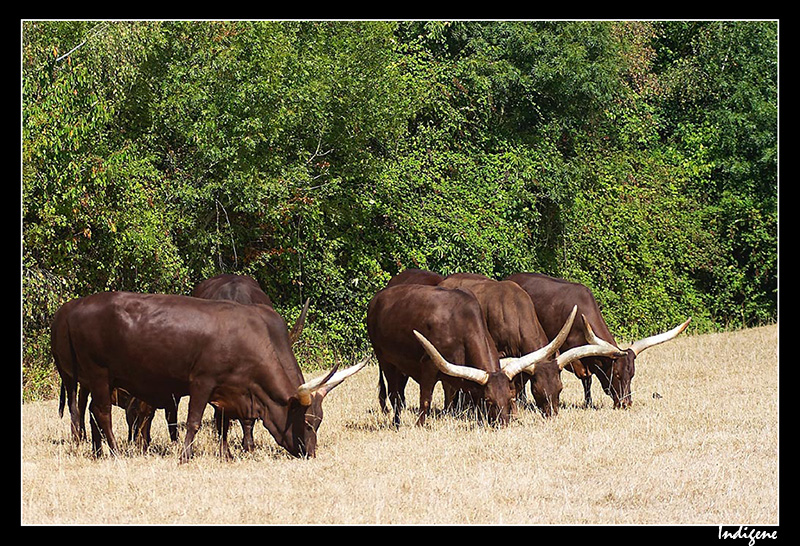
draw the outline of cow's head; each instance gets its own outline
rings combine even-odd
[[[337,371],[338,363],[328,374],[304,383],[297,388],[296,394],[289,399],[286,425],[279,443],[291,454],[296,457],[315,457],[317,441],[317,431],[322,421],[323,413],[322,402],[327,394],[346,379],[362,369],[370,358],[367,356],[357,364],[341,371]]]
[[[632,403],[632,395],[631,388],[632,380],[635,374],[635,366],[636,354],[631,350],[627,348],[621,356],[611,359],[610,366],[606,366],[602,373],[598,374],[602,386],[605,393],[613,398],[614,408],[628,408]]]
[[[485,411],[489,421],[502,427],[508,425],[514,406],[515,393],[508,379],[502,371],[487,374],[487,380],[483,387],[483,403],[485,406]]]
[[[560,402],[560,394],[563,388],[560,373],[565,367],[574,361],[582,358],[603,357],[616,359],[624,356],[624,352],[614,347],[606,345],[590,344],[571,349],[559,355],[554,359],[548,359],[537,362],[524,370],[531,375],[531,389],[537,408],[547,417],[557,414]],[[571,326],[571,321],[566,324]]]
[[[466,389],[469,399],[481,407],[485,408],[487,416],[491,422],[504,426],[509,422],[514,400],[514,393],[508,378],[501,369],[494,371],[488,371],[470,366],[452,363],[446,360],[431,342],[415,329],[413,332],[438,370],[444,374],[451,377],[464,380],[469,385]],[[490,369],[498,365],[491,363],[486,363]]]
[[[653,346],[673,339],[685,330],[691,320],[691,317],[687,321],[666,332],[638,340],[625,350],[619,350],[620,354],[610,359],[611,364],[600,365],[602,373],[597,374],[605,393],[612,397],[615,408],[628,408],[632,403],[631,381],[635,373],[635,360],[641,352]],[[586,317],[582,315],[587,342],[617,349],[615,345],[599,338],[595,335]],[[609,362],[606,358],[604,362]]]
[[[557,414],[560,402],[560,394],[563,389],[563,385],[560,374],[561,369],[554,360],[547,360],[536,365],[534,374],[530,375],[530,382],[532,395],[537,408],[547,417]]]

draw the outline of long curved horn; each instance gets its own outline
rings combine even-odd
[[[624,356],[625,352],[620,350],[615,347],[604,345],[593,344],[589,345],[585,345],[573,348],[559,355],[556,360],[559,367],[562,370],[570,363],[581,358],[597,356],[616,357]]]
[[[303,308],[300,315],[294,325],[289,332],[290,344],[293,345],[297,342],[300,336],[303,329],[306,317],[310,302],[310,298],[307,298]]]
[[[635,342],[631,345],[630,349],[637,355],[646,349],[653,346],[673,339],[683,332],[691,321],[691,316],[688,320],[674,328],[666,332],[645,338]]]
[[[582,318],[584,326],[585,332],[585,336],[588,343],[592,345],[600,345],[618,350],[620,349],[617,346],[598,337],[594,333],[586,317],[582,313]]]
[[[325,394],[329,393],[334,388],[351,376],[363,369],[372,356],[369,354],[356,364],[345,369],[339,371],[332,375],[329,374],[328,378],[318,389]]]
[[[489,375],[486,371],[466,366],[453,364],[447,361],[438,351],[422,334],[415,330],[413,332],[436,366],[441,372],[454,377],[470,380],[479,384],[484,385],[488,382]]]
[[[511,379],[525,369],[531,374],[536,363],[550,359],[565,341],[571,329],[577,310],[577,304],[573,309],[566,322],[555,338],[549,343],[543,347],[533,352],[518,358],[507,358],[501,359],[501,366],[505,374]]]
[[[297,387],[297,395],[301,405],[306,406],[311,405],[311,396],[313,392],[322,387],[336,372],[340,364],[337,362],[333,369],[325,375],[308,381]]]

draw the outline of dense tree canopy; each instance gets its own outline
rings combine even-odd
[[[342,22],[24,21],[22,29],[22,120],[23,320],[26,368],[46,367],[46,331],[53,312],[65,299],[104,290],[186,293],[199,281],[222,271],[254,275],[290,321],[306,296],[313,300],[304,342],[298,349],[305,362],[366,347],[364,316],[368,300],[394,273],[412,266],[443,272],[472,271],[500,277],[519,271],[539,271],[581,282],[594,289],[610,325],[623,339],[671,326],[690,314],[699,329],[748,326],[777,319],[777,22],[381,21]]]

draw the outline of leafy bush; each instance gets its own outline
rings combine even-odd
[[[612,328],[623,338],[650,333],[694,315],[694,327],[704,330],[759,324],[777,319],[777,26],[775,22],[157,22],[27,21],[23,23],[23,288],[24,370],[50,369],[46,350],[48,319],[63,299],[109,289],[187,294],[198,281],[223,271],[247,273],[257,278],[290,323],[307,296],[313,298],[306,334],[296,351],[308,367],[367,348],[364,318],[369,299],[396,273],[411,266],[444,272],[475,271],[499,278],[521,270],[540,271],[585,283],[595,291]]]

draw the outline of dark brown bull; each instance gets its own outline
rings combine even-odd
[[[367,360],[347,369],[306,383],[291,349],[285,322],[274,310],[264,305],[251,306],[173,295],[149,295],[120,292],[107,292],[72,300],[61,307],[55,315],[51,335],[51,349],[69,399],[73,433],[76,434],[78,383],[91,394],[93,452],[98,455],[102,452],[101,431],[114,455],[119,452],[111,424],[111,394],[114,388],[121,388],[152,406],[165,407],[173,396],[190,396],[187,426],[181,462],[188,461],[192,453],[192,444],[207,404],[224,409],[226,415],[239,419],[260,419],[278,444],[294,456],[315,456],[318,428],[322,419],[322,401],[330,390],[365,365]],[[231,456],[224,440],[219,451],[224,456]]]
[[[258,282],[250,276],[233,274],[221,274],[202,281],[194,289],[191,295],[198,298],[214,300],[225,300],[247,305],[261,304],[273,307],[271,299],[261,288]],[[293,345],[298,341],[303,328],[310,301],[307,299],[299,317],[289,332],[290,343]],[[242,420],[241,424],[243,431],[243,449],[248,452],[254,450],[253,429],[254,422],[250,420]],[[230,419],[219,410],[215,409],[215,420],[216,428],[223,438],[227,438]],[[143,417],[143,421],[147,419]]]
[[[244,304],[261,304],[273,307],[271,299],[262,290],[258,282],[248,275],[221,274],[203,281],[196,286],[192,293],[193,297],[216,300],[226,300]],[[150,429],[156,408],[138,399],[123,391],[112,396],[112,402],[125,409],[129,430],[128,441],[137,441],[145,452],[150,444]],[[171,440],[177,442],[177,408],[179,399],[173,398],[168,407],[164,408]],[[254,450],[253,430],[254,420],[245,420],[241,422],[243,433],[243,449],[248,452]],[[303,328],[310,301],[307,300],[297,321],[289,333],[290,341],[293,345],[298,340]],[[222,412],[215,408],[214,413],[216,429],[223,439],[227,439],[230,418],[224,416]],[[82,411],[85,411],[85,399],[82,403]]]
[[[504,425],[508,423],[512,409],[514,394],[511,383],[517,374],[555,352],[567,331],[545,349],[518,359],[506,359],[502,368],[497,350],[488,332],[479,303],[470,292],[425,285],[402,284],[379,291],[370,302],[367,314],[367,329],[375,354],[386,376],[389,398],[395,411],[394,424],[398,426],[403,403],[402,392],[409,376],[420,385],[420,405],[417,424],[422,426],[429,411],[434,387],[440,380],[454,391],[464,391],[469,398],[484,405],[490,421]]]
[[[548,336],[555,334],[571,308],[577,305],[583,320],[575,322],[563,346],[565,350],[589,342],[617,348],[616,342],[611,334],[591,291],[583,285],[535,273],[517,273],[505,279],[515,282],[529,294],[536,308],[541,325]],[[584,358],[571,364],[572,371],[583,383],[586,406],[592,406],[591,387],[593,375],[597,375],[605,393],[612,397],[615,408],[625,408],[632,404],[631,381],[635,373],[635,362],[637,355],[651,346],[671,340],[685,330],[692,318],[666,332],[637,341],[615,358],[599,357]]]

